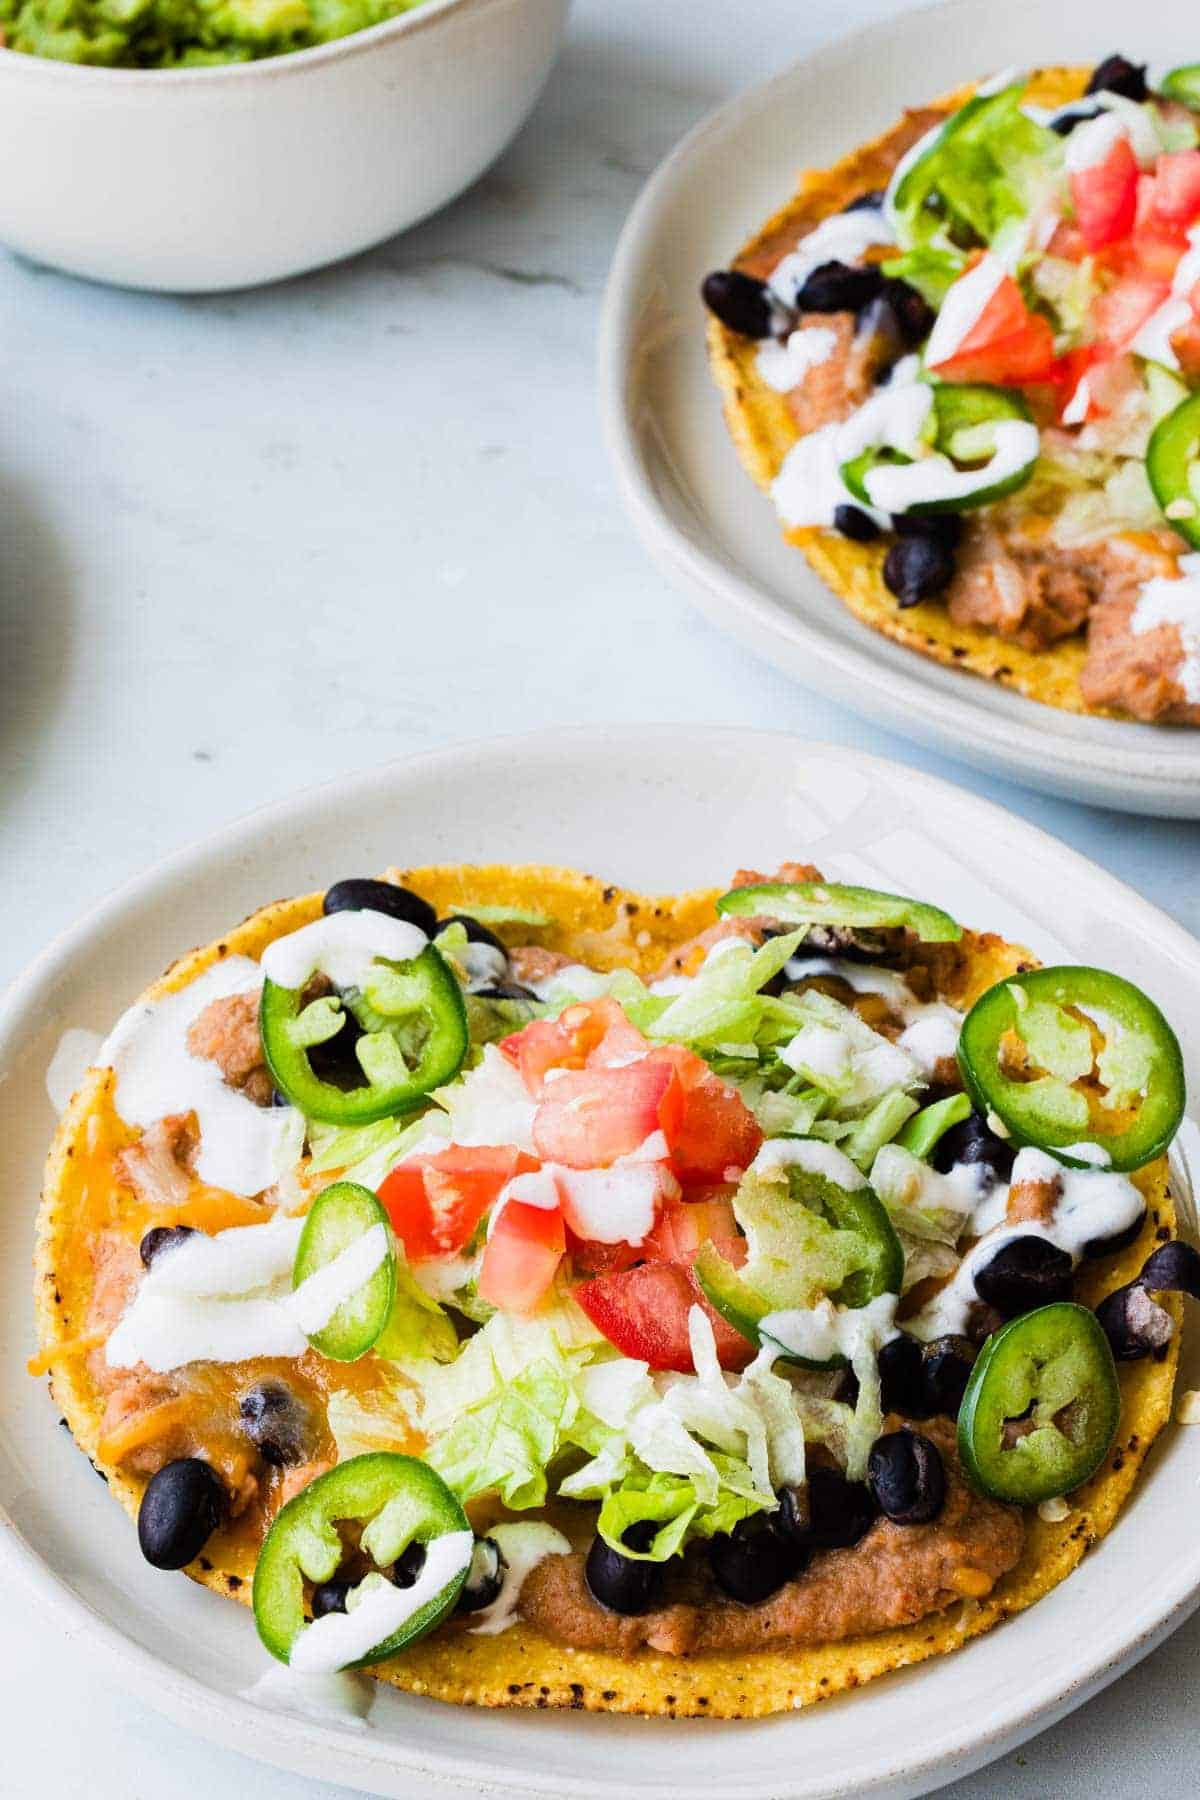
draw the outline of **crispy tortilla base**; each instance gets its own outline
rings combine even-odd
[[[1166,1297],[1178,1328],[1166,1359],[1121,1368],[1122,1420],[1118,1440],[1102,1472],[1074,1495],[1067,1519],[1051,1524],[1030,1513],[1026,1546],[1020,1562],[983,1602],[969,1601],[908,1627],[813,1648],[677,1658],[646,1652],[627,1658],[566,1649],[522,1624],[494,1637],[433,1637],[373,1672],[399,1688],[451,1702],[497,1707],[569,1707],[598,1711],[721,1718],[756,1717],[801,1707],[956,1647],[1030,1605],[1065,1577],[1112,1525],[1156,1436],[1170,1416],[1183,1307],[1176,1297]],[[624,891],[588,876],[553,868],[495,866],[477,869],[439,867],[391,871],[444,911],[455,903],[503,903],[553,914],[556,923],[540,932],[509,930],[511,941],[537,940],[601,967],[627,966],[648,974],[669,950],[712,922],[716,889],[655,900]],[[103,1115],[97,1106],[110,1085],[104,1071],[91,1071],[63,1118],[49,1156],[37,1229],[35,1300],[40,1347],[44,1353],[71,1342],[85,1317],[92,1279],[86,1228],[86,1151]],[[259,956],[267,943],[319,915],[320,895],[274,903],[217,942],[187,954],[147,991],[148,1000],[180,989],[226,954]],[[80,1447],[94,1462],[133,1519],[145,1483],[97,1460],[102,1400],[88,1377],[85,1357],[68,1354],[53,1365],[51,1392]],[[1005,975],[1033,962],[1028,953],[990,934],[966,933],[961,944],[930,952],[942,996],[962,1007]],[[1135,1275],[1159,1235],[1175,1225],[1164,1161],[1137,1175],[1149,1206],[1140,1240],[1114,1259],[1084,1265],[1076,1287],[1088,1305]],[[245,1555],[223,1555],[220,1534],[187,1572],[196,1582],[249,1604]]]
[[[1087,653],[1082,634],[1044,650],[1029,650],[979,628],[953,624],[943,603],[923,602],[902,611],[881,578],[886,544],[857,544],[832,531],[802,527],[784,533],[803,552],[812,567],[857,618],[893,640],[940,663],[999,682],[1027,697],[1067,711],[1109,717],[1126,716],[1107,708],[1088,707],[1077,681]],[[885,184],[898,157],[940,117],[962,105],[973,90],[968,86],[920,111],[911,113],[879,139],[854,151],[828,170],[802,172],[796,194],[739,252],[734,265],[763,276],[818,221],[838,211],[859,194]],[[768,387],[757,374],[757,344],[733,333],[710,315],[707,330],[710,367],[722,397],[726,421],[741,461],[760,488],[767,492],[799,433],[784,396]],[[1055,107],[1082,94],[1088,71],[1051,67],[1033,75],[1028,96],[1039,104]]]

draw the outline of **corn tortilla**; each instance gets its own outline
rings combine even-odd
[[[496,1707],[568,1707],[598,1711],[721,1718],[757,1717],[801,1707],[954,1648],[1029,1606],[1068,1575],[1115,1521],[1154,1439],[1170,1417],[1183,1306],[1174,1295],[1162,1297],[1178,1327],[1164,1360],[1125,1364],[1120,1371],[1122,1414],[1120,1432],[1103,1470],[1070,1498],[1069,1515],[1055,1524],[1030,1512],[1023,1558],[983,1601],[968,1600],[907,1627],[813,1648],[672,1657],[645,1651],[626,1657],[565,1649],[521,1623],[498,1636],[436,1635],[371,1672],[401,1689],[450,1702]],[[503,904],[554,915],[546,929],[503,928],[511,942],[537,940],[600,968],[626,966],[648,975],[671,949],[711,923],[718,889],[650,899],[575,872],[538,866],[436,867],[389,871],[444,912],[456,904]],[[35,1298],[39,1345],[46,1361],[79,1338],[93,1281],[88,1236],[87,1160],[100,1138],[115,1131],[128,1143],[138,1134],[114,1119],[109,1072],[93,1069],[65,1112],[49,1155],[37,1227]],[[66,1351],[51,1364],[52,1395],[75,1438],[133,1519],[146,1482],[99,1457],[102,1397],[88,1376],[86,1358]],[[322,896],[315,894],[266,906],[219,940],[182,957],[146,992],[147,1001],[178,991],[227,954],[257,957],[268,943],[319,915]],[[1119,1255],[1081,1267],[1076,1296],[1089,1305],[1136,1274],[1158,1238],[1173,1232],[1175,1217],[1163,1159],[1134,1177],[1148,1199],[1147,1219],[1139,1239]],[[960,946],[948,946],[935,964],[942,997],[963,1008],[998,979],[1034,962],[1029,953],[994,936],[967,931]],[[218,1533],[186,1573],[210,1589],[249,1604],[253,1557]]]

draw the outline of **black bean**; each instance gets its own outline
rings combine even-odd
[[[882,935],[845,926],[815,925],[810,928],[801,942],[793,952],[790,961],[796,961],[833,956],[849,961],[876,962],[887,960],[887,945]],[[766,935],[779,935],[794,928],[787,926]]]
[[[908,350],[908,342],[896,311],[893,307],[886,292],[881,292],[866,305],[858,315],[857,332],[859,340],[865,340],[866,365],[876,386],[887,385],[895,365]]]
[[[410,1588],[415,1584],[425,1564],[427,1552],[425,1543],[413,1540],[396,1560],[392,1570],[392,1581],[399,1588]]]
[[[943,592],[953,579],[955,568],[953,553],[942,545],[925,538],[903,537],[891,546],[884,561],[883,578],[888,589],[896,595],[902,610]]]
[[[879,528],[869,514],[856,505],[846,503],[837,506],[834,513],[834,526],[844,537],[857,542],[868,542],[880,536]]]
[[[818,1466],[809,1469],[804,1488],[785,1486],[778,1491],[779,1511],[771,1517],[774,1529],[792,1542],[808,1550],[847,1547],[859,1541],[877,1518],[879,1509],[866,1483],[850,1481],[840,1470]]]
[[[1016,1152],[1011,1145],[990,1129],[981,1113],[974,1109],[967,1118],[949,1128],[937,1142],[932,1155],[932,1165],[940,1172],[945,1173],[958,1164],[984,1164],[991,1168],[998,1180],[1006,1181],[1010,1178]]]
[[[1094,1311],[1117,1361],[1138,1360],[1165,1349],[1174,1334],[1174,1322],[1168,1312],[1155,1301],[1138,1280],[1114,1290]]]
[[[271,1106],[277,1108],[281,1108],[288,1107],[292,1104],[288,1097],[278,1089],[274,1089],[272,1093]]]
[[[401,885],[372,878],[347,878],[334,883],[324,895],[323,910],[327,914],[343,910],[373,910],[414,925],[431,937],[435,932],[437,921],[435,909],[425,900]]]
[[[945,1477],[943,1463],[936,1446],[921,1434],[905,1429],[879,1437],[873,1446],[868,1461],[868,1483],[883,1514],[898,1525],[926,1524],[941,1513],[945,1497]]]
[[[168,1463],[152,1477],[142,1496],[138,1517],[138,1540],[144,1558],[155,1568],[167,1570],[182,1569],[198,1556],[226,1513],[227,1499],[223,1483],[208,1463],[192,1456]]]
[[[585,1580],[589,1590],[598,1603],[613,1612],[631,1616],[646,1613],[658,1603],[664,1582],[664,1572],[662,1563],[641,1561],[622,1555],[597,1534],[589,1550],[585,1565]],[[644,1551],[652,1541],[659,1527],[647,1521],[630,1528],[624,1539],[631,1549]]]
[[[175,1246],[196,1233],[194,1228],[183,1226],[155,1227],[147,1231],[141,1239],[139,1250],[140,1257],[144,1266],[149,1269],[158,1255],[164,1250]]]
[[[922,1376],[923,1357],[920,1344],[911,1336],[901,1333],[881,1346],[877,1359],[882,1388],[881,1402],[884,1413],[895,1412],[907,1417],[926,1417],[924,1386]]]
[[[964,530],[962,515],[955,513],[923,515],[894,515],[891,524],[898,537],[909,539],[923,539],[935,542],[951,550],[957,548]]]
[[[1009,1319],[1042,1306],[1070,1298],[1073,1267],[1070,1255],[1044,1238],[1030,1234],[1008,1239],[974,1275],[975,1290],[980,1299]]]
[[[487,945],[497,950],[507,958],[507,950],[501,939],[485,925],[469,915],[463,914],[455,914],[437,922],[435,930],[437,934],[456,924],[463,928],[468,942]]]
[[[740,1521],[732,1533],[715,1535],[709,1543],[709,1562],[716,1585],[731,1598],[746,1604],[754,1604],[768,1597],[799,1573],[808,1561],[808,1550],[775,1530],[767,1517],[761,1514]]]
[[[883,299],[891,309],[905,343],[911,348],[919,344],[930,334],[936,314],[916,288],[899,278],[888,278],[884,289]]]
[[[1145,1263],[1138,1278],[1139,1285],[1147,1289],[1159,1291],[1178,1291],[1200,1300],[1200,1254],[1191,1246],[1179,1240],[1173,1240],[1163,1244],[1151,1254]]]
[[[314,1445],[313,1421],[308,1406],[288,1387],[279,1380],[262,1380],[242,1394],[239,1404],[239,1413],[246,1435],[266,1462],[276,1467],[296,1466],[310,1459]]]
[[[866,210],[878,210],[882,205],[885,198],[885,189],[879,188],[862,193],[841,210],[846,214]]]
[[[796,297],[796,307],[803,312],[831,313],[844,311],[857,312],[883,292],[885,279],[877,266],[853,266],[834,260],[816,267],[806,279]]]
[[[347,1609],[347,1599],[351,1586],[350,1582],[334,1579],[315,1586],[312,1594],[311,1605],[314,1620],[332,1613],[345,1613]]]
[[[1088,1240],[1083,1246],[1082,1253],[1084,1257],[1090,1260],[1113,1254],[1124,1249],[1137,1240],[1141,1233],[1145,1222],[1145,1209],[1128,1227],[1107,1237],[1102,1237]]]
[[[767,338],[781,331],[784,310],[774,298],[766,282],[735,270],[711,272],[702,282],[701,293],[705,305],[729,330],[752,339]]]
[[[929,1415],[957,1418],[975,1358],[975,1349],[964,1337],[950,1337],[937,1340],[927,1347],[922,1370],[922,1379],[926,1410]]]
[[[1137,102],[1145,101],[1149,92],[1146,79],[1146,65],[1135,65],[1120,54],[1114,54],[1103,60],[1094,70],[1090,78],[1085,93],[1090,94],[1108,91]]]
[[[480,1611],[491,1605],[500,1593],[507,1568],[507,1564],[495,1540],[490,1537],[476,1538],[467,1576],[458,1601],[456,1610],[464,1613]]]
[[[1082,123],[1100,116],[1102,109],[1098,107],[1065,110],[1050,121],[1050,129],[1062,138],[1068,136]]]
[[[492,999],[536,1001],[537,997],[534,991],[518,983],[510,981],[499,981],[488,987],[475,990],[474,997],[481,999]]]

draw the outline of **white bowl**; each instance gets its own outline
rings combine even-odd
[[[783,858],[814,857],[831,876],[926,895],[1055,959],[1098,961],[1140,982],[1170,1010],[1190,1069],[1200,1067],[1200,944],[1106,873],[999,808],[900,766],[780,735],[700,728],[620,728],[549,733],[424,756],[329,785],[235,824],[124,888],[48,949],[0,1005],[0,1124],[6,1196],[0,1220],[0,1581],[13,1602],[51,1610],[102,1659],[107,1674],[190,1728],[291,1769],[403,1800],[545,1796],[545,1800],[738,1800],[922,1794],[1005,1752],[1102,1688],[1183,1620],[1200,1592],[1200,1537],[1194,1527],[1200,1430],[1167,1430],[1118,1525],[1067,1581],[1030,1610],[959,1651],[803,1713],[750,1724],[460,1709],[388,1690],[377,1695],[369,1732],[269,1713],[242,1697],[268,1663],[246,1612],[182,1578],[147,1568],[128,1522],[59,1425],[45,1388],[24,1373],[31,1346],[29,1255],[42,1159],[53,1123],[42,1074],[64,1027],[106,1028],[146,982],[187,945],[208,940],[263,901],[394,861],[562,861],[653,892],[722,881],[738,864],[772,868]],[[1187,1342],[1182,1385],[1196,1387],[1199,1344]]]
[[[0,49],[0,243],[67,272],[132,287],[189,293],[251,286],[301,273],[366,248],[421,219],[461,192],[496,158],[531,111],[557,53],[569,0],[428,0],[413,12],[323,46],[250,63],[182,70],[118,70],[72,65]]]
[[[1179,9],[1152,6],[1132,19],[1121,0],[1014,0],[1000,7],[978,0],[956,0],[880,22],[816,52],[769,82],[737,97],[697,127],[658,169],[630,215],[616,253],[605,301],[599,360],[601,415],[623,502],[647,549],[710,617],[798,679],[881,723],[984,768],[1073,799],[1189,818],[1200,817],[1200,730],[1074,716],[934,662],[883,637],[855,618],[784,539],[773,507],[739,466],[707,368],[699,284],[709,270],[726,266],[740,245],[788,198],[800,167],[826,165],[894,123],[906,105],[915,106],[970,79],[1017,64],[1094,63],[1116,46],[1164,68],[1193,54]]]

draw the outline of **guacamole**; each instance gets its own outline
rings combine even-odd
[[[117,67],[150,68],[192,67],[252,60],[318,45],[390,19],[421,4],[421,0],[0,0],[0,43],[12,50],[63,61]]]

